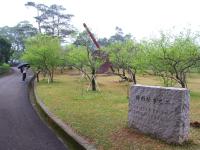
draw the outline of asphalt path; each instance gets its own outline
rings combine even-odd
[[[30,102],[28,98],[28,94],[27,85],[29,78],[30,80],[30,75],[27,75],[27,79],[25,82],[21,81],[21,73],[15,68],[13,74],[6,76],[0,78],[0,150],[67,150],[64,145],[48,127],[40,119],[37,115]]]

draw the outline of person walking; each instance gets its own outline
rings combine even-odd
[[[23,67],[22,77],[22,81],[25,81],[28,68],[29,67]]]

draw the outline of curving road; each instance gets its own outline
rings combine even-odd
[[[0,77],[0,150],[67,150],[64,145],[55,135],[40,119],[37,115],[33,108],[28,99],[27,82],[21,82],[21,75],[17,69],[14,69],[14,73],[8,76]],[[28,74],[27,80],[30,78]]]

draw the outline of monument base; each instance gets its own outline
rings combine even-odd
[[[153,86],[133,85],[130,89],[129,103],[128,122],[129,127],[137,129],[142,132],[146,134],[150,134],[157,138],[164,140],[169,143],[173,143],[180,144],[188,140],[189,132],[189,93],[188,89],[183,88],[163,87],[157,86]]]

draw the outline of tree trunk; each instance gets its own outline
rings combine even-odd
[[[40,23],[38,22],[39,33],[42,33]]]
[[[182,72],[181,71],[180,75],[176,75],[176,77],[178,80],[182,88],[186,88],[187,87],[186,80],[186,75]]]
[[[47,70],[43,70],[42,73],[44,78],[45,78],[49,71]]]
[[[132,73],[132,79],[135,85],[136,84],[137,84],[136,80],[136,76],[135,73]]]
[[[110,68],[113,73],[115,73],[115,71],[112,65],[111,64]]]
[[[92,87],[92,91],[96,91],[96,87],[95,74],[95,69],[93,67],[92,72],[92,78],[91,83]]]
[[[136,72],[134,72],[130,69],[128,69],[128,73],[130,74],[130,78],[129,80],[128,78],[129,82],[133,82],[134,84],[138,83],[136,81]]]
[[[125,69],[123,69],[123,74],[124,78],[126,76],[125,72]]]
[[[186,84],[182,81],[180,81],[180,83],[182,87],[182,88],[186,88]]]
[[[40,22],[42,21],[38,20],[37,23],[38,21],[38,27],[39,33],[42,33],[41,28]],[[37,17],[41,16],[38,14],[40,14],[38,8],[37,11]]]
[[[36,74],[37,82],[39,82],[39,75],[40,71],[39,70]]]
[[[50,82],[53,83],[54,72],[55,71],[51,70],[50,77]]]
[[[186,88],[187,87],[186,80],[186,75],[184,73],[180,76],[182,76],[182,80],[181,78],[180,83],[182,87],[182,88]]]
[[[64,67],[61,67],[60,72],[62,75],[64,71]]]
[[[48,82],[49,84],[49,79],[52,84],[53,82],[53,70],[48,70],[48,79],[49,77]]]

